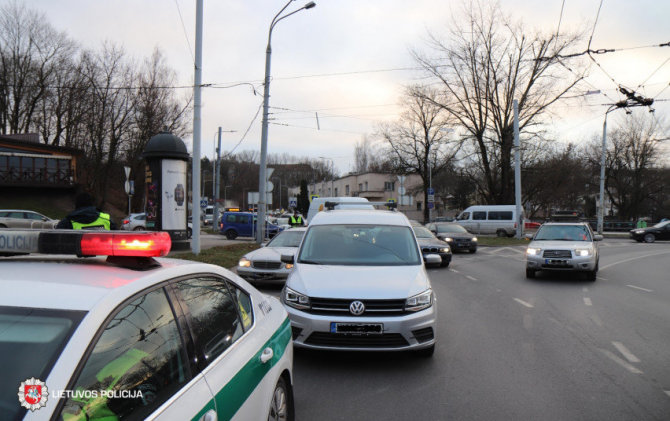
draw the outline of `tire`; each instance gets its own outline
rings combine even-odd
[[[434,344],[430,346],[431,347],[421,349],[416,351],[415,352],[418,357],[425,358],[429,358],[433,356],[435,348],[435,344]]]
[[[477,249],[475,248],[476,249],[471,249],[470,248],[469,253],[473,254],[476,253]]]
[[[187,238],[192,238],[192,230],[193,229],[189,228],[187,230]]]
[[[526,271],[526,278],[532,279],[535,278],[536,274],[536,270],[527,268]]]
[[[134,228],[133,231],[143,231],[144,229],[144,227],[140,226],[138,226]]]
[[[445,261],[443,260],[440,265],[440,267],[448,267],[450,263],[450,261]]]
[[[497,237],[503,238],[501,237],[506,237],[508,236],[506,231],[501,229],[499,230],[497,230],[496,233]]]
[[[592,271],[586,272],[586,279],[591,282],[592,282],[596,281],[597,275],[597,269]]]
[[[236,237],[237,239],[237,232],[236,232],[232,230],[229,230],[225,232],[225,235],[228,240],[234,240]]]
[[[655,235],[651,233],[648,233],[644,235],[644,241],[647,243],[653,243],[655,240]]]
[[[3,224],[0,224],[0,229],[4,229],[8,227],[7,226]]]
[[[287,387],[284,378],[280,377],[274,390],[268,415],[268,421],[290,421],[294,419],[292,396],[290,391]]]

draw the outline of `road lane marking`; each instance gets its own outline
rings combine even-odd
[[[588,297],[583,297],[584,303],[587,306],[592,306],[592,302],[590,298]]]
[[[645,254],[640,256],[632,257],[631,258],[622,260],[600,267],[601,270],[610,268],[611,267],[619,264],[624,263],[635,260],[665,254],[669,254],[670,252],[670,251],[664,251],[662,252]]]
[[[632,285],[625,285],[628,287],[651,293],[653,290],[648,289]]]
[[[479,280],[469,275],[466,275],[466,278],[472,281],[476,281]]]
[[[669,397],[670,395],[670,390],[666,390],[664,391]]]
[[[515,301],[524,306],[528,308],[534,308],[534,305],[533,305],[518,298],[514,298]]]
[[[614,346],[629,362],[634,363],[639,363],[640,361],[637,357],[628,350],[621,342],[613,341],[612,343]]]
[[[455,273],[461,273],[457,270],[453,269],[448,269],[451,271]]]
[[[590,290],[586,287],[584,287],[583,290],[583,292],[587,292]]]
[[[630,372],[634,374],[643,374],[643,372],[617,356],[609,350],[601,349],[602,352],[609,358]]]

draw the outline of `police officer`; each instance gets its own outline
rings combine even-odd
[[[88,193],[79,193],[75,199],[75,210],[71,212],[57,224],[56,229],[80,229],[107,230],[116,229],[116,225],[112,222],[109,214],[101,212],[95,207],[93,197]]]
[[[294,214],[290,217],[289,222],[292,228],[297,226],[300,227],[304,225],[304,223],[302,218],[303,217],[298,214],[297,208],[295,211],[294,209]]]

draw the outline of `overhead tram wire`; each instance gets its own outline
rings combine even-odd
[[[190,40],[189,40],[185,25],[180,9],[178,2],[178,0],[175,0],[175,4],[177,9],[180,21],[182,26],[189,50],[190,53],[192,58],[192,62],[195,64],[195,59],[194,54],[192,50]]]

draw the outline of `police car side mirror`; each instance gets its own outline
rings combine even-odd
[[[603,240],[603,236],[598,234],[595,234],[594,237],[594,241],[601,241]]]
[[[291,264],[295,263],[294,262],[294,255],[284,255],[282,254],[280,259],[282,263]]]

